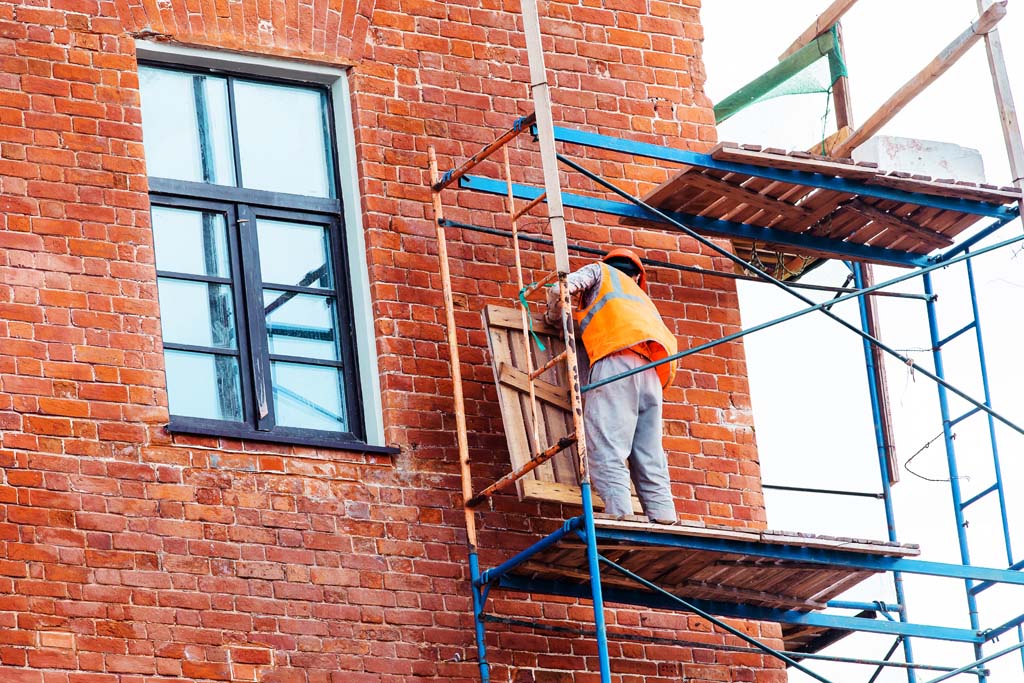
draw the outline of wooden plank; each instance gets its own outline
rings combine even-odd
[[[986,50],[1006,148],[1014,184],[1020,189],[1024,189],[1024,147],[1007,71],[998,29],[993,29],[985,35]],[[990,0],[977,0],[978,12],[984,12]]]
[[[720,144],[711,150],[711,155],[715,160],[747,164],[756,166],[823,174],[829,176],[853,179],[869,179],[878,173],[872,169],[830,160],[804,159],[788,155],[761,152],[729,147]]]
[[[781,217],[796,221],[808,218],[808,212],[796,206],[765,195],[724,179],[714,178],[706,174],[689,175],[689,183],[696,186],[703,187],[712,192],[716,192],[731,199],[736,203],[758,208],[766,213],[773,219]]]
[[[993,28],[1006,15],[1006,0],[1001,0],[990,5],[969,28],[956,38],[920,71],[900,88],[846,140],[834,147],[833,156],[850,156],[853,150],[874,135],[913,99],[953,65],[987,32]]]
[[[919,239],[927,243],[934,248],[947,247],[953,245],[953,240],[941,234],[922,227],[910,221],[882,210],[876,206],[869,204],[861,199],[856,198],[847,204],[848,208],[880,224],[885,228],[900,233],[910,233]]]
[[[792,44],[779,57],[779,62],[784,60],[828,30],[855,4],[856,0],[835,0],[832,4],[822,12],[808,28],[804,30]]]
[[[948,182],[930,181],[923,181],[910,178],[901,178],[896,176],[879,174],[867,181],[871,184],[913,192],[951,198],[985,202],[997,205],[1007,205],[1020,201],[1022,196],[1020,191],[1012,191],[1004,189],[995,190],[966,186]]]
[[[488,305],[485,310],[487,325],[491,327],[511,329],[521,331],[522,327],[521,313],[518,309],[503,307],[495,305]],[[556,327],[547,323],[542,313],[532,313],[533,325],[533,330],[537,335],[550,336],[557,338],[561,337],[561,331]]]
[[[836,145],[845,140],[852,134],[853,130],[849,125],[839,127],[839,129],[811,148],[808,151],[829,156]]]

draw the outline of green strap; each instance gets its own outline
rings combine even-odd
[[[521,305],[525,309],[529,326],[529,330],[537,345],[541,351],[546,351],[546,347],[534,330],[532,317],[528,301],[526,297],[526,290],[537,283],[533,283],[520,290],[519,295],[519,300]]]

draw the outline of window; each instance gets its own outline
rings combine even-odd
[[[346,246],[330,87],[315,83],[278,80],[205,68],[199,69],[144,62],[139,67],[144,142],[150,186],[156,266],[172,431],[371,450],[362,397],[367,384],[358,364],[353,288],[349,268],[351,250]]]

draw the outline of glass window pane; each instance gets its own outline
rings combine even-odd
[[[272,362],[272,381],[276,423],[281,426],[334,431],[348,431],[347,420],[344,411],[344,390],[340,371],[336,368],[279,362]]]
[[[170,411],[172,415],[236,421],[242,421],[240,379],[237,359],[233,357],[171,350],[164,350]]]
[[[144,143],[148,176],[231,185],[235,184],[234,164],[226,79],[202,74],[193,74],[150,67],[139,67]]]
[[[264,290],[264,300],[269,351],[274,354],[331,360],[338,360],[338,345],[337,322],[333,297]]]
[[[257,222],[261,275],[263,282],[269,283],[328,288],[333,286],[329,255],[329,239],[325,226],[295,223],[261,218]]]
[[[333,180],[330,168],[329,143],[324,92],[313,89],[238,80],[233,82],[242,183],[247,188],[321,197],[333,197]]]
[[[232,349],[236,347],[235,323],[231,288],[227,285],[163,278],[158,278],[158,289],[163,337],[164,342],[200,346]]]
[[[156,266],[158,270],[211,276],[230,277],[230,269],[225,214],[155,206],[151,210],[154,234]]]

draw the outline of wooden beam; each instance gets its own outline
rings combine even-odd
[[[534,388],[537,398],[568,412],[572,409],[569,399],[568,390],[542,380],[534,380]],[[530,380],[528,374],[505,363],[499,363],[499,382],[522,392],[528,392]]]
[[[832,91],[837,126],[840,130],[853,127],[852,95],[851,95],[848,76],[844,75],[837,78],[832,74],[834,81]],[[845,62],[845,52],[842,29],[841,25],[836,25],[836,34],[838,50]],[[833,64],[831,58],[829,64]]]
[[[779,56],[779,62],[790,56],[828,30],[855,4],[856,0],[835,0],[832,4],[816,18],[814,22],[794,41],[786,51]]]
[[[714,178],[705,174],[688,174],[684,176],[687,185],[701,187],[712,192],[728,197],[738,202],[760,209],[769,213],[773,216],[781,216],[791,220],[799,221],[808,218],[811,213],[801,208],[748,189],[738,184],[722,179]]]
[[[985,35],[986,48],[997,104],[1013,181],[1018,188],[1024,189],[1024,145],[1016,112],[1009,79],[998,30],[994,29]],[[989,0],[977,0],[979,12],[984,11],[989,4]]]
[[[847,208],[856,212],[887,228],[901,232],[908,232],[930,246],[937,248],[942,248],[950,246],[954,243],[952,239],[940,233],[922,227],[908,220],[899,217],[882,210],[875,206],[870,204],[859,198],[855,198],[846,204]]]
[[[849,157],[853,150],[873,136],[915,97],[930,85],[954,64],[986,33],[996,26],[1006,13],[1006,0],[999,0],[988,7],[972,25],[945,48],[927,65],[896,92],[859,128],[845,141],[835,147],[832,156]]]

